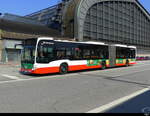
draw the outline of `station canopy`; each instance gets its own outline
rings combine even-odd
[[[6,13],[8,14],[2,14],[0,17],[0,29],[3,31],[2,36],[6,37],[7,38],[21,38],[19,39],[23,38],[27,36],[27,37],[32,36],[30,37],[43,36],[52,36],[57,37],[55,36],[60,36],[60,32],[57,30],[52,29],[45,26],[39,22],[31,19],[29,18],[27,18],[15,15],[10,14]]]

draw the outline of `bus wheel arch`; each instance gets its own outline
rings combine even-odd
[[[69,65],[65,62],[61,64],[59,70],[60,75],[61,74],[65,74],[68,73],[69,66],[67,66]]]

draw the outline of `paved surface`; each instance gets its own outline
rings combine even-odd
[[[118,106],[111,109],[105,112],[108,113],[133,113],[131,112],[138,113],[142,113],[140,112],[145,113],[149,113],[150,115],[150,99],[149,101],[150,97],[150,91],[148,91],[136,97],[135,98],[128,101],[119,105]]]
[[[143,61],[133,66],[127,67],[112,68],[104,70],[99,70],[85,71],[70,73],[66,75],[59,75],[59,74],[39,76],[33,76],[21,75],[18,71],[20,67],[19,65],[6,65],[0,64],[0,112],[8,112],[6,113],[13,112],[36,112],[58,113],[87,112],[96,108],[102,106],[120,98],[127,96],[137,91],[141,90],[150,86],[150,61]],[[133,113],[136,112],[141,112],[141,108],[142,109],[146,107],[150,107],[150,101],[147,99],[150,95],[149,91],[140,95],[128,102],[128,100],[124,106],[118,106],[112,109],[107,110],[107,112],[129,112]],[[126,107],[131,104],[131,107]]]

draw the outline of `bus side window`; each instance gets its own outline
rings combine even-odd
[[[90,59],[90,54],[91,56],[90,51],[90,49],[84,49],[83,52],[83,58],[86,59]]]
[[[72,56],[73,52],[72,54],[73,50],[73,48],[68,48],[70,47],[66,48],[66,58],[72,60],[73,58],[73,54]]]
[[[61,48],[57,48],[56,51],[56,56],[57,54],[56,59],[60,60],[66,58],[66,48],[62,47]]]
[[[107,53],[106,52],[105,47],[102,46],[98,46],[97,50],[98,56],[99,59],[103,59],[107,57]]]
[[[131,58],[135,58],[136,56],[136,51],[133,49],[131,52]]]
[[[90,59],[91,59],[91,46],[89,45],[86,45],[82,46],[82,51],[83,59],[87,59],[85,60]]]
[[[99,53],[98,46],[91,46],[91,59],[99,59]]]
[[[119,47],[115,50],[117,50],[116,53],[116,58],[119,58],[117,59],[122,58],[122,53],[120,52],[122,52],[120,47]]]
[[[79,48],[75,48],[74,51],[74,59],[77,60],[81,59],[81,49]]]

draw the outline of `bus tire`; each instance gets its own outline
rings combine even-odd
[[[126,60],[126,67],[130,66],[129,65],[129,60]]]
[[[106,69],[106,63],[104,62],[102,62],[101,67],[102,70]]]
[[[65,63],[64,63],[60,65],[59,73],[62,74],[64,74],[68,73],[68,65]]]

